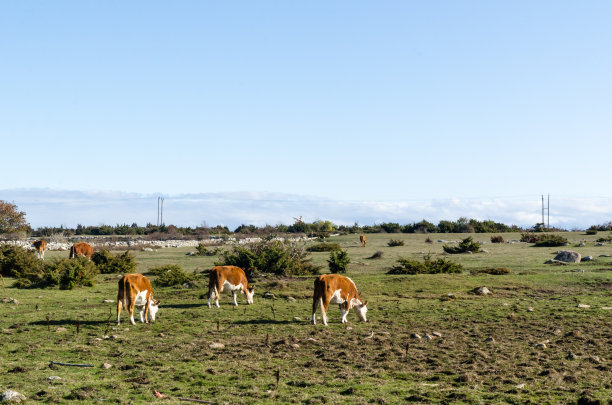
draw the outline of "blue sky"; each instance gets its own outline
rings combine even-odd
[[[87,206],[135,195],[152,204],[155,221],[157,194],[181,202],[189,195],[231,195],[235,203],[211,207],[199,202],[178,209],[185,222],[232,223],[242,215],[268,223],[286,222],[297,216],[326,219],[342,213],[360,223],[381,220],[455,219],[464,215],[528,225],[540,215],[540,194],[551,194],[551,222],[570,227],[611,221],[608,154],[612,147],[612,24],[612,3],[605,1],[422,2],[410,1],[218,2],[196,1],[162,2],[151,1],[107,2],[56,1],[52,2],[4,2],[0,4],[0,128],[4,174],[0,180],[0,197],[24,207],[32,225],[120,223],[123,217],[138,218],[143,209],[90,210],[88,216],[64,203],[48,214],[37,216],[31,201],[54,201],[56,191],[94,197]],[[267,208],[256,195],[283,202],[286,210]]]

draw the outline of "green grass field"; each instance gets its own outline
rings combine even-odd
[[[222,293],[221,308],[208,309],[202,296],[207,290],[207,280],[199,280],[199,288],[156,288],[154,296],[162,301],[156,324],[131,326],[124,311],[121,326],[114,325],[118,275],[99,275],[96,286],[69,291],[10,288],[13,280],[4,279],[0,298],[14,298],[19,302],[0,302],[0,392],[10,388],[27,396],[29,401],[100,403],[180,403],[182,397],[215,404],[254,403],[344,403],[348,404],[443,403],[607,403],[612,397],[612,258],[599,256],[612,253],[612,245],[595,246],[596,236],[565,232],[571,246],[559,248],[536,248],[524,243],[485,244],[486,253],[449,256],[467,269],[461,274],[443,275],[392,276],[385,274],[400,256],[420,259],[427,254],[441,258],[443,251],[438,239],[457,241],[469,235],[367,234],[367,247],[360,248],[358,234],[328,238],[348,251],[351,259],[348,275],[355,281],[363,299],[368,300],[368,323],[358,323],[354,312],[349,315],[349,324],[340,324],[340,310],[331,305],[328,326],[310,324],[313,277],[285,279],[258,277],[255,286],[255,305],[247,306],[242,296],[237,307],[232,306],[230,292]],[[198,273],[210,268],[216,258],[186,256],[187,249],[167,249],[151,252],[134,252],[141,273],[155,266],[172,263]],[[595,257],[593,261],[559,267],[544,264],[558,250],[572,250]],[[512,274],[504,275],[471,274],[471,270],[506,266]],[[51,366],[50,361],[94,365],[90,367]],[[326,266],[327,253],[313,253],[314,262]],[[485,297],[470,292],[483,285],[493,292]],[[404,239],[405,246],[387,247],[389,239]],[[490,234],[475,234],[474,240],[489,242]],[[502,234],[506,241],[519,240],[520,234]],[[55,256],[67,256],[67,252],[47,252],[47,260]],[[369,259],[376,251],[383,251],[381,259]],[[267,291],[275,295],[274,300],[261,297]],[[156,399],[155,390],[170,398]],[[225,348],[210,348],[212,343],[222,343]],[[584,240],[584,247],[574,246]]]

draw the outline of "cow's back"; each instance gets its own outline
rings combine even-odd
[[[139,292],[147,290],[152,296],[153,289],[149,279],[141,274],[137,273],[124,275],[118,282],[118,300],[122,300],[126,298],[126,294],[128,297],[131,291]]]
[[[211,269],[209,285],[218,284],[222,285],[226,281],[234,285],[243,284],[244,288],[248,288],[248,283],[245,272],[241,268],[234,266],[216,266]]]

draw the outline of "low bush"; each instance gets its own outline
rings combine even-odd
[[[2,244],[0,247],[0,273],[2,276],[19,278],[27,278],[29,274],[41,274],[44,266],[44,262],[36,257],[35,253],[19,246],[14,246],[6,244]]]
[[[323,243],[318,243],[314,245],[307,248],[306,250],[310,252],[330,252],[339,251],[341,250],[341,246],[337,243],[329,243],[321,242]]]
[[[329,269],[331,273],[346,273],[349,262],[350,264],[350,259],[347,252],[343,250],[338,251],[332,251],[328,260]]]
[[[469,252],[476,253],[481,250],[481,246],[479,242],[474,242],[472,237],[468,237],[461,242],[460,242],[458,246],[454,246],[444,245],[443,248],[446,253],[453,254],[457,254]]]
[[[499,235],[500,236],[492,236],[490,240],[491,240],[491,243],[504,243],[504,241],[503,236]]]
[[[94,263],[87,258],[81,257],[73,259],[63,258],[44,263],[40,271],[34,272],[22,273],[13,285],[18,288],[41,288],[58,286],[62,289],[72,289],[78,286],[85,286],[90,287],[94,285],[95,277],[99,272]]]
[[[596,240],[598,242],[603,243],[608,242],[612,242],[612,234],[610,234],[605,237],[601,237]]]
[[[278,275],[286,276],[319,274],[320,266],[313,265],[305,249],[297,244],[289,242],[282,242],[277,240],[265,241],[254,243],[244,246],[234,246],[233,250],[229,251],[224,251],[215,265],[234,265],[246,269],[251,268],[256,271]]]
[[[469,272],[472,274],[482,274],[499,275],[503,275],[510,274],[511,272],[508,268],[504,267],[499,267],[497,268],[496,268],[474,269]]]
[[[216,247],[212,249],[208,249],[204,244],[200,243],[199,243],[196,248],[196,256],[213,256],[217,254],[221,251],[221,248],[217,247]]]
[[[154,282],[157,286],[166,287],[178,285],[182,285],[195,279],[195,275],[191,275],[185,272],[180,266],[172,264],[160,266],[150,269],[149,273],[157,276]]]
[[[404,246],[405,244],[403,240],[396,240],[392,239],[386,244],[390,247]]]
[[[542,234],[535,243],[535,247],[552,247],[563,246],[568,243],[568,239],[559,235],[551,234]]]
[[[595,235],[599,232],[598,231],[597,227],[593,226],[591,227],[585,231],[586,235]]]
[[[530,243],[536,243],[541,235],[535,234],[536,233],[526,232],[528,233],[523,233],[522,232],[520,241],[523,242]]]
[[[96,265],[102,274],[120,273],[125,274],[133,273],[136,270],[137,264],[134,257],[127,251],[121,254],[114,255],[106,249],[101,249],[100,251],[96,252],[92,255],[92,260]]]
[[[463,271],[463,266],[459,264],[443,258],[432,260],[430,255],[426,255],[423,262],[414,259],[404,258],[397,259],[398,265],[392,267],[386,274],[408,274],[412,275],[417,274],[428,274],[451,273],[459,273]]]

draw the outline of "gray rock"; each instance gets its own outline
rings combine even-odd
[[[47,376],[47,381],[51,381],[50,382],[61,380],[62,378],[58,376],[49,376],[48,378]]]
[[[114,303],[114,300],[110,299],[105,299],[104,298],[103,303]]]
[[[113,367],[111,364],[107,363],[104,363],[100,366],[105,369],[109,369]]]
[[[491,294],[491,291],[485,286],[481,287],[479,287],[473,290],[474,293],[478,295],[486,295]]]
[[[589,256],[591,255],[587,256],[581,258],[581,262],[591,261],[593,260],[593,256]]]
[[[591,306],[587,304],[581,304],[581,303],[576,306],[579,308],[590,308]]]
[[[547,347],[545,343],[538,343],[534,346],[537,348],[542,349],[546,349]]]
[[[571,251],[560,251],[554,258],[553,260],[556,260],[567,263],[576,263],[581,261],[581,256],[579,253]]]
[[[266,292],[263,296],[263,298],[270,299],[274,299],[276,298],[274,294],[269,292]]]
[[[494,343],[495,341],[496,340],[492,337],[490,336],[486,338],[485,341],[485,342]]]
[[[289,302],[294,302],[297,300],[293,297],[290,296],[286,298],[286,301]]]
[[[225,345],[221,343],[214,342],[209,345],[209,348],[214,349],[224,349],[225,347]]]
[[[419,334],[415,333],[413,333],[409,336],[412,338],[416,339],[420,339],[422,338]]]
[[[19,403],[26,400],[26,397],[22,394],[18,392],[10,390],[6,390],[0,394],[0,402],[8,402]]]
[[[611,257],[611,255],[607,254],[601,254],[603,255],[599,255],[599,257]]]

